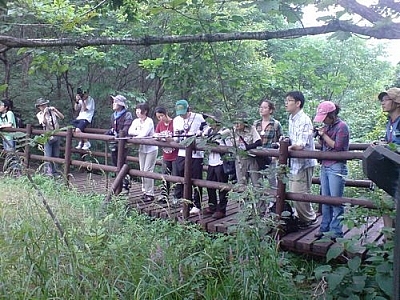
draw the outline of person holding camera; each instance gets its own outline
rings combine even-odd
[[[317,140],[322,147],[322,151],[331,152],[348,151],[350,135],[348,125],[337,116],[341,108],[336,104],[330,101],[322,101],[317,108],[317,113],[313,122],[324,123],[323,127],[317,128]],[[320,180],[321,182],[321,194],[324,196],[329,196],[342,197],[344,192],[345,182],[345,178],[348,174],[347,166],[345,160],[322,159],[321,164]],[[329,231],[332,240],[343,237],[343,234],[341,221],[344,211],[343,205],[322,204],[322,219],[319,231],[314,237],[320,238]]]
[[[56,108],[53,106],[48,106],[49,100],[42,98],[38,98],[35,103],[35,107],[40,110],[36,115],[39,123],[45,131],[51,131],[59,129],[59,119],[64,119],[64,115]],[[60,137],[56,136],[51,136],[44,145],[44,157],[59,157],[60,153]],[[56,163],[52,162],[47,163],[46,174],[52,176],[56,174]]]
[[[176,116],[173,120],[174,136],[175,142],[180,142],[189,137],[194,136],[199,136],[206,124],[205,120],[201,114],[192,112],[189,107],[187,100],[183,99],[177,101],[175,105]],[[192,151],[192,179],[202,179],[203,165],[204,151]],[[177,158],[175,162],[174,173],[173,175],[183,177],[184,175],[186,149],[179,149]],[[200,213],[201,209],[202,187],[195,187],[193,190],[193,204],[190,205],[190,214],[196,214]],[[174,202],[176,202],[183,197],[183,184],[176,184],[174,194]]]
[[[85,128],[91,123],[94,115],[95,109],[95,103],[94,99],[90,96],[88,91],[83,91],[83,88],[78,88],[77,93],[75,99],[74,110],[79,112],[78,116],[71,124],[76,128],[75,130],[77,133],[84,132]],[[86,139],[81,139],[75,149],[89,150],[91,146],[90,142]]]
[[[133,117],[131,112],[127,111],[128,107],[127,100],[124,96],[120,95],[112,96],[111,94],[113,112],[111,116],[111,128],[107,132],[108,135],[112,135],[117,138],[120,137],[125,137],[128,135],[128,131],[133,121]],[[111,151],[112,164],[117,167],[118,159],[118,141],[109,142],[109,146]],[[124,179],[122,185],[122,190],[121,194],[125,195],[129,194],[129,174]],[[128,148],[124,148],[123,160],[125,163],[128,152]]]

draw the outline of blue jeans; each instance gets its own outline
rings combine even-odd
[[[60,154],[60,137],[55,137],[55,139],[54,141],[50,141],[44,144],[44,156],[47,157],[56,157],[58,158]],[[48,162],[47,165],[47,173],[50,174],[55,174],[56,172],[56,163],[52,162]]]
[[[8,138],[6,142],[4,138],[3,141],[3,147],[5,151],[15,151],[15,141],[13,140],[8,140]]]
[[[345,163],[340,162],[329,166],[321,166],[321,173],[320,177],[321,183],[321,194],[325,196],[329,196],[342,197],[343,195],[345,184],[345,177],[348,173],[347,166]],[[320,227],[320,232],[332,232],[335,237],[343,237],[343,233],[342,229],[341,218],[344,212],[344,208],[343,205],[338,205],[322,204],[322,221]]]

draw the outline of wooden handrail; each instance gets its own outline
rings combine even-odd
[[[150,138],[136,138],[116,139],[112,136],[105,134],[106,129],[87,128],[87,133],[75,133],[71,127],[67,131],[58,131],[55,135],[66,138],[65,154],[63,158],[52,158],[30,153],[30,146],[27,142],[23,153],[17,153],[24,156],[26,165],[29,165],[29,160],[50,161],[59,163],[65,165],[65,177],[69,179],[70,166],[89,167],[95,170],[100,170],[106,172],[117,172],[125,162],[122,162],[120,157],[117,167],[108,165],[77,160],[71,160],[72,153],[87,153],[82,150],[75,150],[72,145],[73,139],[79,139],[83,138],[102,141],[106,143],[113,141],[118,141],[121,150],[126,145],[156,145],[160,147],[168,147],[186,149],[187,153],[185,160],[185,177],[181,177],[150,172],[145,172],[138,170],[130,169],[128,173],[133,176],[146,177],[178,183],[184,184],[184,199],[191,199],[192,196],[191,191],[192,185],[203,187],[219,189],[224,189],[236,191],[242,191],[244,187],[237,185],[227,184],[204,180],[191,178],[191,155],[192,148],[201,151],[215,151],[221,153],[225,153],[235,151],[234,147],[220,146],[212,146],[200,147],[193,144],[189,147],[173,142],[160,141]],[[280,165],[286,166],[289,157],[343,160],[363,159],[363,154],[362,150],[367,148],[370,144],[351,144],[350,148],[357,151],[330,152],[314,151],[288,151],[288,140],[281,140],[279,149],[255,149],[250,151],[253,155],[277,157]],[[284,200],[305,201],[330,204],[349,203],[375,209],[375,205],[367,199],[363,199],[341,198],[316,195],[292,193],[286,192],[286,185],[282,179],[285,175],[285,168],[279,168],[277,191],[270,193],[275,196],[277,203],[276,211],[278,214],[282,211]],[[5,128],[4,131],[16,132],[21,131],[26,133],[28,138],[37,135],[43,134],[45,131],[37,129],[32,129],[32,125],[27,125],[27,128],[22,129],[18,128]],[[346,185],[370,188],[372,184],[370,180],[346,180]],[[109,154],[105,152],[95,151],[90,154],[105,157]],[[138,161],[137,157],[128,156],[128,161]],[[184,216],[188,217],[189,211],[184,206]],[[314,178],[313,183],[318,184],[320,179]]]

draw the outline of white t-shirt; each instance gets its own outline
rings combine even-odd
[[[202,115],[196,113],[190,112],[185,120],[182,116],[178,116],[173,119],[174,135],[178,131],[183,131],[182,135],[186,135],[190,136],[197,135],[201,133],[200,129],[201,125],[205,123],[205,121]],[[204,152],[202,151],[192,151],[192,158],[204,158]],[[178,156],[185,157],[185,149],[179,149]]]
[[[86,106],[87,110],[85,112],[82,108],[82,100],[79,100],[80,111],[79,114],[76,119],[79,120],[87,120],[90,124],[92,121],[92,119],[94,115],[95,109],[95,103],[94,99],[90,96],[89,95],[86,102]]]
[[[128,134],[138,138],[154,137],[154,123],[152,119],[148,117],[144,120],[137,118],[133,121],[128,131]],[[139,152],[145,153],[149,153],[158,150],[158,146],[152,145],[140,145],[139,148]]]

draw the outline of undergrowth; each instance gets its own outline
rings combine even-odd
[[[309,298],[312,263],[300,259],[294,264],[293,255],[278,251],[275,241],[264,232],[262,226],[257,225],[238,227],[234,234],[222,235],[210,235],[193,225],[152,219],[127,210],[124,201],[115,201],[104,210],[102,203],[104,196],[96,195],[82,196],[76,191],[67,189],[55,181],[34,175],[33,182],[39,187],[62,227],[65,237],[62,237],[45,209],[40,195],[24,176],[18,179],[4,178],[0,181],[0,223],[2,227],[0,242],[0,297],[12,299],[199,299],[300,299]]]

